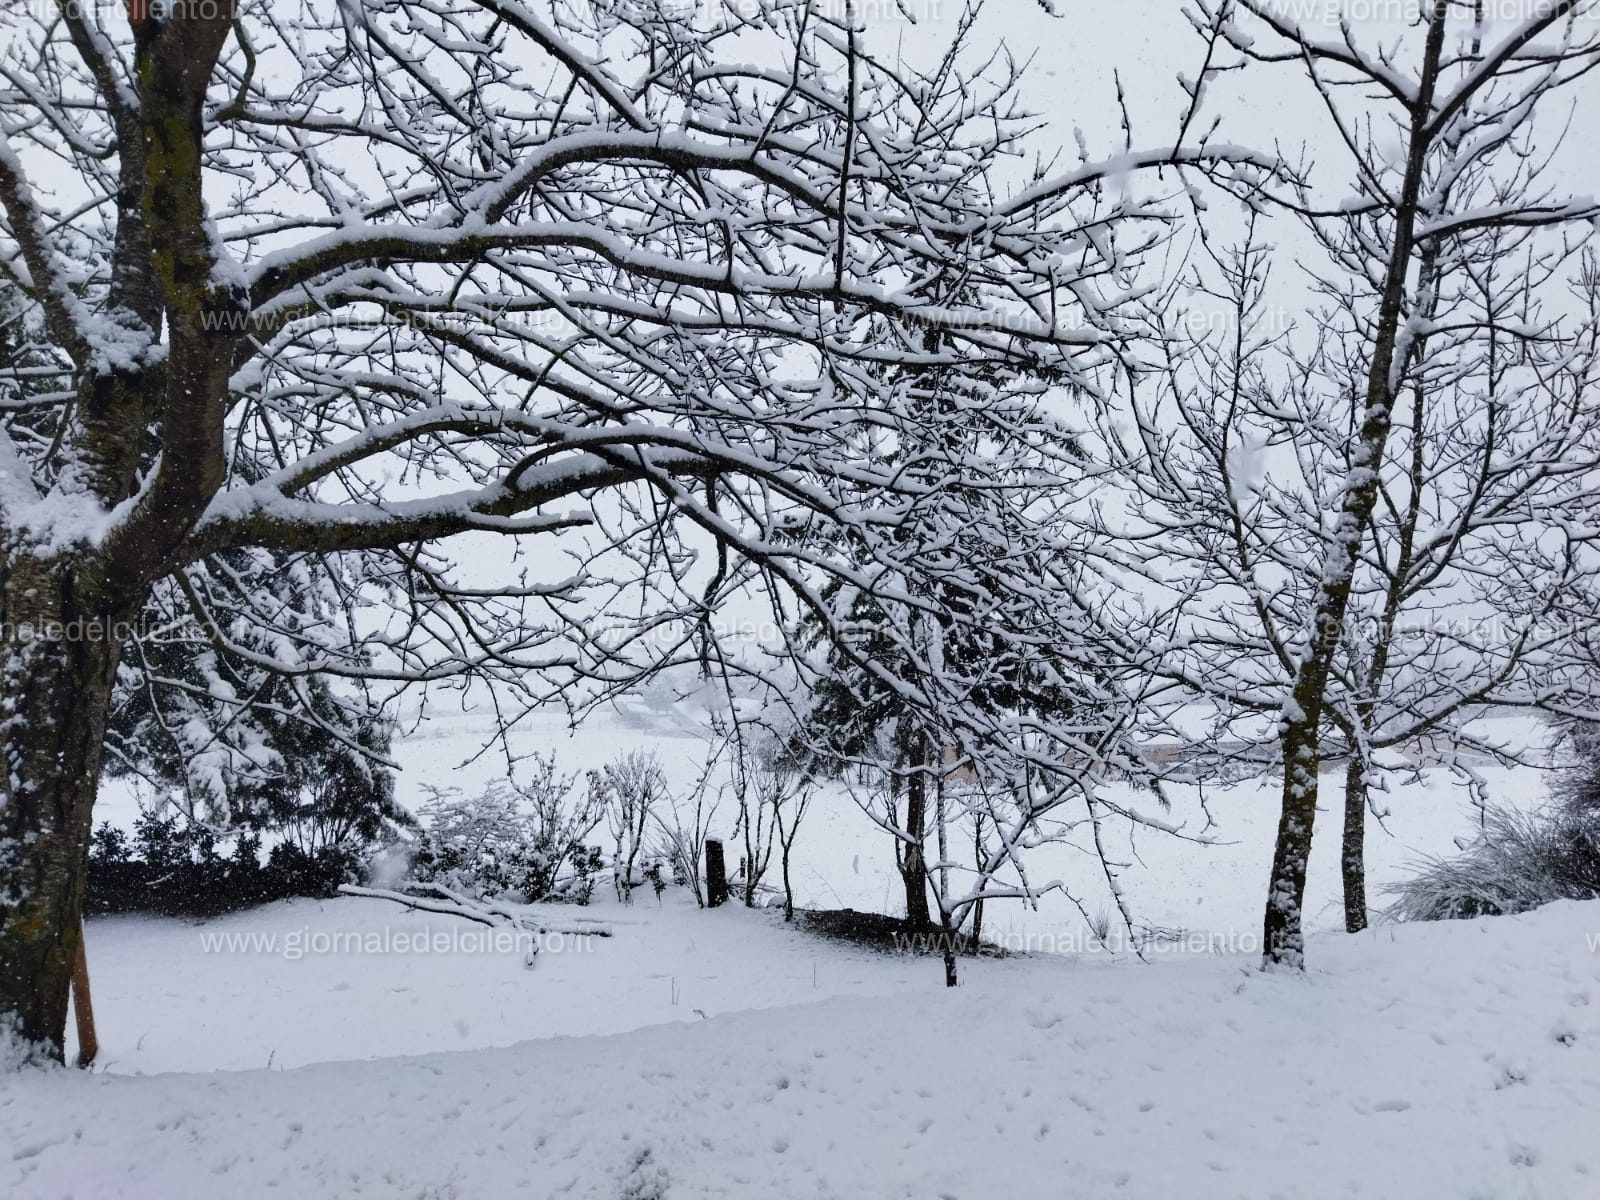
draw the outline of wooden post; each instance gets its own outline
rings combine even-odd
[[[707,839],[705,843],[707,907],[717,907],[728,899],[728,889],[723,842],[717,839]]]
[[[84,931],[80,921],[79,937],[71,983],[72,1000],[75,1017],[79,1049],[76,1062],[78,1067],[85,1068],[90,1066],[97,1054],[98,1048],[91,1001]]]

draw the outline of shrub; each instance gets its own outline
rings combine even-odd
[[[364,875],[362,857],[347,845],[332,845],[309,851],[292,842],[281,842],[274,845],[269,855],[266,869],[270,890],[289,896],[328,897],[336,895],[341,884],[357,882]]]
[[[1534,813],[1493,806],[1486,811],[1479,835],[1456,856],[1426,859],[1412,877],[1388,889],[1396,898],[1388,914],[1399,920],[1438,920],[1524,912],[1555,900],[1600,898],[1600,738],[1587,730],[1575,736],[1576,762],[1557,777],[1552,804]]]
[[[364,720],[349,733],[355,746],[345,745],[325,728],[300,723],[287,726],[277,734],[273,745],[285,764],[283,769],[258,785],[249,795],[248,804],[262,826],[280,834],[308,859],[333,861],[342,856],[358,858],[369,846],[415,828],[416,821],[395,799],[393,774],[377,761],[390,752],[391,726],[379,720]]]
[[[631,904],[633,889],[645,881],[639,872],[647,832],[660,807],[671,803],[664,774],[654,754],[634,751],[615,759],[599,770],[589,772],[589,789],[591,800],[608,818],[615,845],[613,864],[614,883],[619,900]]]
[[[584,841],[604,816],[603,803],[591,792],[574,793],[572,776],[560,774],[553,756],[534,756],[532,776],[525,785],[498,779],[477,795],[466,795],[458,789],[434,790],[421,811],[425,831],[412,863],[412,877],[423,882],[435,882],[485,898],[505,898],[519,903],[554,899],[586,904],[592,895],[594,876],[602,867],[601,852]]]
[[[91,914],[141,912],[194,917],[212,916],[290,897],[325,897],[335,894],[340,884],[359,879],[360,855],[348,847],[328,847],[309,853],[290,843],[276,844],[263,864],[260,835],[248,833],[236,837],[231,853],[223,854],[211,829],[147,810],[136,821],[133,836],[104,823],[93,833],[84,910]]]

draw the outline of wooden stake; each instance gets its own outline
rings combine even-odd
[[[71,983],[71,991],[77,1031],[79,1049],[76,1065],[81,1068],[89,1068],[98,1052],[98,1043],[94,1022],[86,955],[86,945],[83,927],[80,921],[79,937]]]

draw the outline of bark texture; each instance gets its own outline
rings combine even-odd
[[[906,919],[908,926],[918,929],[928,929],[933,925],[928,893],[928,873],[925,857],[925,846],[928,806],[926,738],[919,735],[915,742],[914,767],[907,780],[906,792],[905,839],[900,842],[898,865],[904,887]]]
[[[1364,860],[1365,823],[1367,803],[1364,759],[1353,751],[1346,765],[1343,838],[1341,852],[1341,868],[1346,931],[1354,933],[1364,930],[1368,923]]]
[[[6,562],[3,598],[5,681],[0,693],[0,740],[7,770],[0,822],[0,1010],[17,1036],[61,1055],[72,976],[81,937],[81,909],[93,812],[107,715],[121,645],[110,635],[125,613],[95,604],[96,595],[66,558],[46,562],[22,554]]]

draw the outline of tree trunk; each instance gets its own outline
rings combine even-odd
[[[0,491],[0,835],[0,1029],[63,1059],[67,1009],[78,948],[93,806],[100,773],[107,714],[124,638],[141,610],[150,584],[180,566],[181,547],[223,480],[227,387],[251,298],[206,220],[202,167],[207,89],[237,16],[237,0],[220,0],[206,6],[175,6],[159,18],[150,4],[129,6],[134,35],[135,104],[116,117],[117,229],[108,311],[120,314],[118,352],[108,355],[62,306],[45,304],[58,343],[74,360],[78,401],[63,426],[61,473],[49,486],[57,525],[41,535],[38,509],[21,522],[4,505],[44,498],[36,482],[12,476]],[[158,413],[161,456],[147,479],[138,473]],[[41,298],[51,294],[51,265],[43,252],[34,254]],[[166,325],[162,354],[126,349],[137,328],[152,352]],[[136,495],[140,497],[92,536],[87,527]]]
[[[928,876],[924,850],[927,816],[927,785],[925,739],[919,735],[914,744],[913,769],[907,781],[907,803],[904,829],[906,837],[900,857],[900,871],[904,886],[907,925],[913,928],[926,929],[932,925],[928,894]]]
[[[20,1038],[62,1060],[72,977],[81,939],[81,912],[92,821],[109,703],[121,647],[114,635],[126,616],[78,599],[87,588],[66,559],[45,561],[19,553],[4,563],[1,654],[6,663],[0,692],[0,739],[9,768],[0,782],[0,975],[0,1019]]]
[[[1320,755],[1318,717],[1302,715],[1296,720],[1285,719],[1280,737],[1284,763],[1284,782],[1280,817],[1263,928],[1263,952],[1265,964],[1303,968],[1304,944],[1301,916],[1316,810]]]
[[[1359,550],[1378,500],[1379,476],[1392,424],[1399,382],[1414,343],[1402,337],[1419,214],[1419,200],[1431,139],[1431,107],[1440,69],[1449,5],[1437,0],[1430,11],[1417,99],[1413,105],[1404,176],[1395,212],[1395,227],[1374,333],[1373,354],[1363,392],[1363,408],[1338,513],[1322,567],[1322,580],[1308,621],[1308,644],[1302,655],[1278,726],[1284,767],[1282,807],[1263,925],[1263,966],[1304,967],[1302,912],[1315,815],[1320,761],[1320,729],[1332,664],[1341,644]]]
[[[1368,795],[1368,739],[1373,729],[1377,695],[1382,691],[1397,625],[1407,589],[1412,583],[1418,530],[1429,467],[1422,436],[1414,432],[1409,477],[1410,498],[1395,534],[1397,555],[1387,591],[1381,623],[1365,668],[1365,698],[1355,706],[1355,718],[1346,731],[1351,753],[1347,766],[1341,868],[1347,933],[1357,933],[1368,925],[1364,862],[1365,827]],[[1438,247],[1436,243],[1423,250],[1420,278],[1427,283],[1424,293],[1437,298],[1439,277]],[[1427,392],[1420,378],[1412,384],[1411,429],[1424,430]]]
[[[793,895],[790,872],[791,855],[789,842],[783,842],[782,847],[782,856],[781,865],[785,897],[784,904],[784,922],[792,922],[794,913]]]
[[[1360,754],[1353,747],[1346,768],[1344,807],[1344,822],[1341,864],[1346,931],[1355,934],[1365,929],[1368,923],[1364,865],[1364,841],[1367,800],[1365,764]]]
[[[987,857],[983,833],[983,819],[980,813],[974,823],[974,861],[981,869]],[[980,946],[984,911],[984,900],[980,898],[973,904],[972,931],[971,936],[974,947]],[[980,892],[984,881],[980,876]]]
[[[951,920],[949,890],[949,860],[945,777],[941,763],[941,770],[936,782],[936,841],[939,858],[938,877],[938,895],[942,935],[946,987],[957,987],[956,941],[958,933]]]
[[[942,955],[945,974],[945,987],[954,988],[958,986],[957,960],[956,960],[958,932],[952,926],[948,914],[941,910],[941,931]]]
[[[938,877],[938,895],[942,915],[947,919],[949,904],[949,860],[945,776],[942,769],[936,781],[936,845],[939,858]]]

